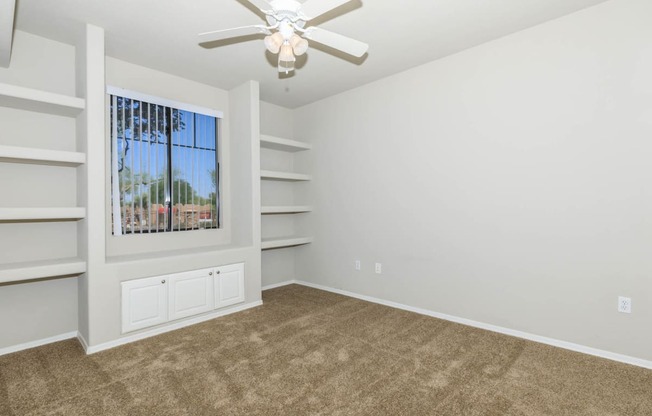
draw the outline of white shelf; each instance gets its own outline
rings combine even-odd
[[[314,209],[310,206],[263,206],[261,209],[261,214],[293,214],[310,212]]]
[[[297,141],[289,139],[280,138],[266,135],[260,135],[260,144],[262,148],[282,151],[289,152],[296,152],[308,150],[312,149],[312,145],[310,144]]]
[[[77,275],[86,272],[86,262],[78,258],[63,259],[31,262],[17,263],[0,265],[0,283],[16,282],[43,278],[60,276]]]
[[[0,162],[35,164],[51,165],[58,166],[78,166],[85,163],[87,157],[84,153],[64,151],[59,151],[42,149],[6,146],[0,145]]]
[[[283,237],[281,238],[275,238],[263,239],[261,247],[263,250],[281,248],[308,244],[313,242],[313,237]]]
[[[313,179],[310,175],[302,174],[287,172],[281,172],[275,171],[261,170],[261,179],[275,180],[282,181],[309,181]]]
[[[20,109],[37,112],[72,117],[78,115],[85,107],[85,100],[81,98],[37,90],[8,84],[0,83],[0,106]]]
[[[50,207],[48,208],[0,208],[0,221],[37,221],[60,220],[79,220],[85,218],[86,214],[86,209],[84,208],[73,207],[69,208],[55,207]]]

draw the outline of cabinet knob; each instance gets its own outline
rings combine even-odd
[[[220,274],[220,271],[219,270],[215,273]]]
[[[164,284],[166,283],[166,280],[162,280],[161,283]]]
[[[212,276],[213,274],[212,270],[210,273],[209,271],[209,276]]]

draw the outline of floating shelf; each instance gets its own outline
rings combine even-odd
[[[30,111],[72,117],[77,115],[83,111],[85,107],[85,100],[81,98],[54,93],[28,88],[8,84],[0,83],[0,106],[20,109]]]
[[[64,151],[60,151],[20,147],[6,146],[0,145],[0,162],[35,164],[62,166],[78,166],[85,163],[87,157],[84,153]]]
[[[75,220],[79,220],[85,218],[86,214],[86,208],[71,207],[73,208],[50,207],[52,208],[0,208],[0,221],[22,221]]]
[[[311,212],[314,209],[310,206],[263,206],[261,209],[261,214],[291,214]]]
[[[310,144],[288,139],[281,138],[265,135],[260,135],[260,144],[262,148],[290,152],[296,152],[308,150],[312,149],[312,145]]]
[[[310,175],[302,174],[287,172],[281,172],[273,171],[261,170],[261,179],[265,179],[283,181],[309,181],[313,179]]]
[[[86,272],[86,262],[78,258],[63,259],[42,261],[15,263],[0,265],[0,283],[16,282],[43,278],[72,275],[77,275]]]
[[[313,242],[313,237],[283,237],[281,238],[275,238],[263,239],[261,247],[263,251],[264,250],[280,248],[289,247],[308,244]]]

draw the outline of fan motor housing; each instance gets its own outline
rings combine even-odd
[[[294,0],[272,0],[270,3],[273,8],[273,14],[268,14],[266,17],[267,22],[272,26],[273,26],[280,22],[286,21],[291,22],[295,27],[303,28],[306,22],[298,15],[302,4]]]

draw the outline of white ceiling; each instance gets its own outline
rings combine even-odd
[[[72,44],[86,21],[106,29],[107,55],[181,76],[228,90],[248,80],[260,81],[262,99],[285,107],[294,108],[509,34],[605,1],[601,0],[354,0],[317,20],[321,27],[367,42],[371,46],[368,55],[362,62],[331,55],[313,44],[292,77],[282,79],[277,72],[275,59],[266,52],[261,38],[207,50],[197,44],[197,33],[261,23],[262,19],[245,0],[19,0],[15,28]]]

